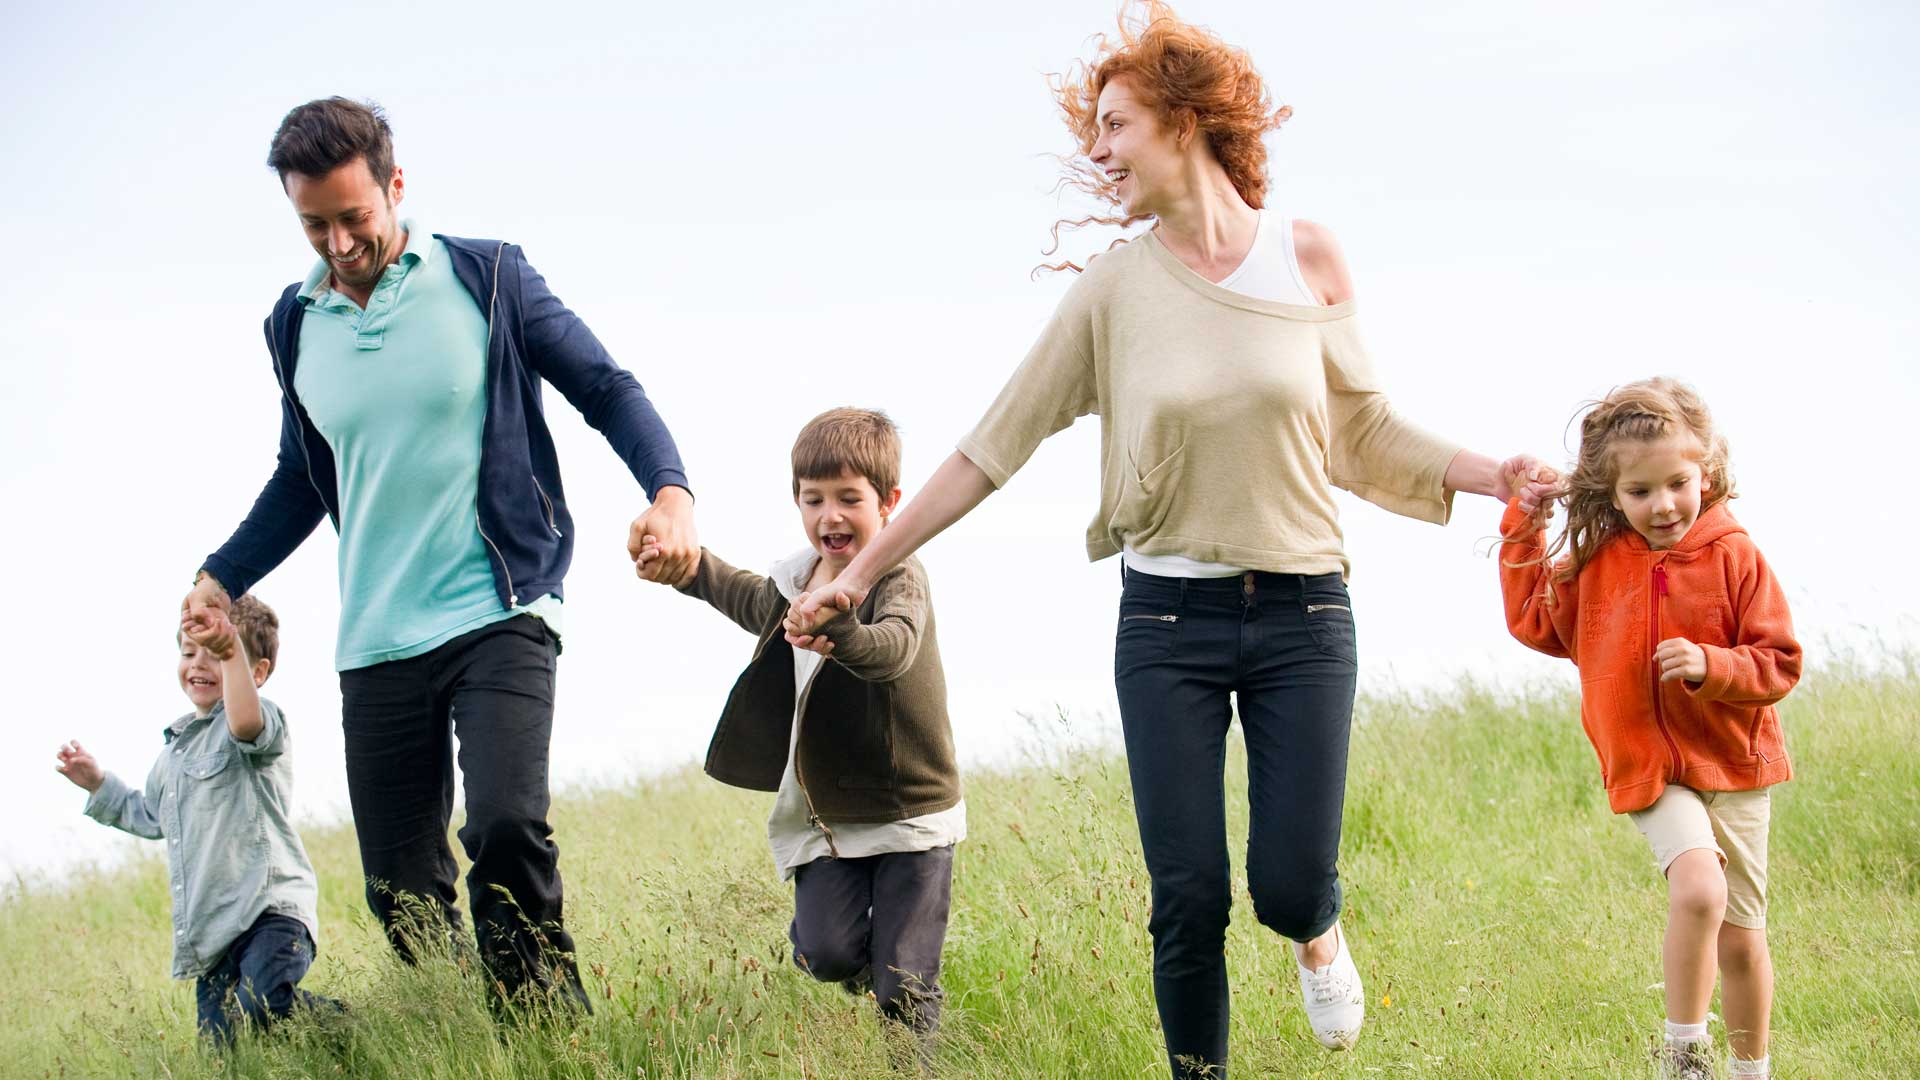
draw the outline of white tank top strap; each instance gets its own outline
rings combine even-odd
[[[1291,219],[1276,216],[1276,228],[1282,238],[1286,266],[1299,296],[1299,303],[1318,306],[1320,302],[1306,282],[1298,262],[1293,229]]]
[[[1222,287],[1258,299],[1319,307],[1318,301],[1306,285],[1297,262],[1291,219],[1272,211],[1262,209],[1253,242],[1239,267],[1218,283]]]

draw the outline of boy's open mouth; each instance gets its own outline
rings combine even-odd
[[[850,546],[853,539],[852,534],[836,533],[821,535],[822,546],[827,550],[836,553],[845,552]]]

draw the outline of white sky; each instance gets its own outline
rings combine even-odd
[[[643,6],[337,4],[307,12],[247,5],[34,5],[11,13],[0,53],[1,288],[16,310],[0,323],[1,554],[19,598],[3,632],[18,689],[15,749],[0,766],[0,874],[115,854],[134,844],[79,817],[83,796],[51,770],[54,748],[74,736],[136,784],[184,700],[173,682],[173,613],[194,569],[240,519],[270,470],[279,411],[260,320],[313,259],[264,157],[276,123],[293,104],[332,92],[377,99],[390,110],[411,213],[432,230],[513,240],[647,388],[675,433],[698,492],[701,538],[733,562],[761,567],[805,542],[787,494],[786,452],[800,423],[830,404],[880,405],[904,428],[909,496],[994,397],[1068,283],[1028,277],[1060,208],[1047,153],[1067,148],[1043,83],[1113,22],[1110,2],[752,3]],[[1248,48],[1293,119],[1273,141],[1274,207],[1333,227],[1353,264],[1369,342],[1403,412],[1486,453],[1565,457],[1564,429],[1577,403],[1633,377],[1677,373],[1701,387],[1731,437],[1745,521],[1786,582],[1803,638],[1915,642],[1919,592],[1899,541],[1915,523],[1905,483],[1919,385],[1915,280],[1919,15],[1910,3],[1291,4],[1191,0],[1181,12]],[[928,549],[957,736],[968,761],[1003,757],[1028,730],[1020,715],[1066,708],[1083,731],[1112,713],[1111,654],[1117,563],[1086,564],[1080,535],[1098,499],[1094,419],[1051,441],[1014,483]],[[577,529],[552,763],[558,785],[610,781],[696,759],[751,640],[704,606],[632,580],[622,541],[644,498],[605,445],[555,393],[548,400]],[[1463,497],[1445,530],[1344,501],[1366,688],[1445,685],[1462,672],[1499,681],[1571,678],[1571,668],[1529,655],[1505,636],[1492,563],[1475,550],[1498,520],[1493,501]],[[257,590],[284,619],[282,669],[267,687],[295,724],[302,809],[319,819],[345,808],[332,643],[338,610],[332,533],[324,528]]]

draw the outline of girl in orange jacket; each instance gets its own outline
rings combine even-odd
[[[1765,928],[1769,788],[1792,774],[1775,705],[1796,684],[1802,659],[1782,589],[1761,554],[1726,506],[1734,493],[1725,444],[1701,398],[1684,383],[1660,377],[1617,388],[1583,417],[1578,461],[1570,477],[1530,515],[1515,497],[1502,519],[1501,581],[1509,629],[1519,641],[1545,654],[1573,659],[1580,671],[1582,724],[1595,749],[1612,810],[1630,814],[1649,841],[1669,885],[1669,918],[1663,953],[1667,1018],[1661,1075],[1706,1079],[1715,1075],[1705,1019],[1718,965],[1734,1077],[1766,1077],[1772,975]],[[1556,498],[1567,506],[1568,526],[1550,546],[1543,530]]]

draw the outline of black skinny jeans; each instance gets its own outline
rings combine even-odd
[[[454,797],[454,739],[465,788],[466,820],[457,835],[472,863],[466,883],[482,960],[508,995],[529,984],[545,989],[555,983],[580,1006],[587,1007],[573,959],[574,943],[564,928],[557,846],[550,840],[548,760],[553,711],[557,644],[540,618],[522,614],[462,635],[421,656],[341,672],[347,779],[370,904],[402,958],[412,962],[421,915],[459,930],[455,885],[456,864],[446,839]],[[409,913],[403,896],[421,904]]]
[[[1115,676],[1138,824],[1152,886],[1155,995],[1176,1080],[1204,1065],[1212,1078],[1226,1075],[1229,1001],[1224,945],[1232,899],[1226,835],[1223,774],[1227,734],[1236,701],[1248,756],[1251,823],[1247,857],[1248,882],[1258,922],[1288,939],[1308,941],[1332,927],[1342,907],[1337,861],[1357,663],[1351,600],[1341,577],[1250,573],[1226,579],[1178,579],[1125,571],[1115,654]]]

